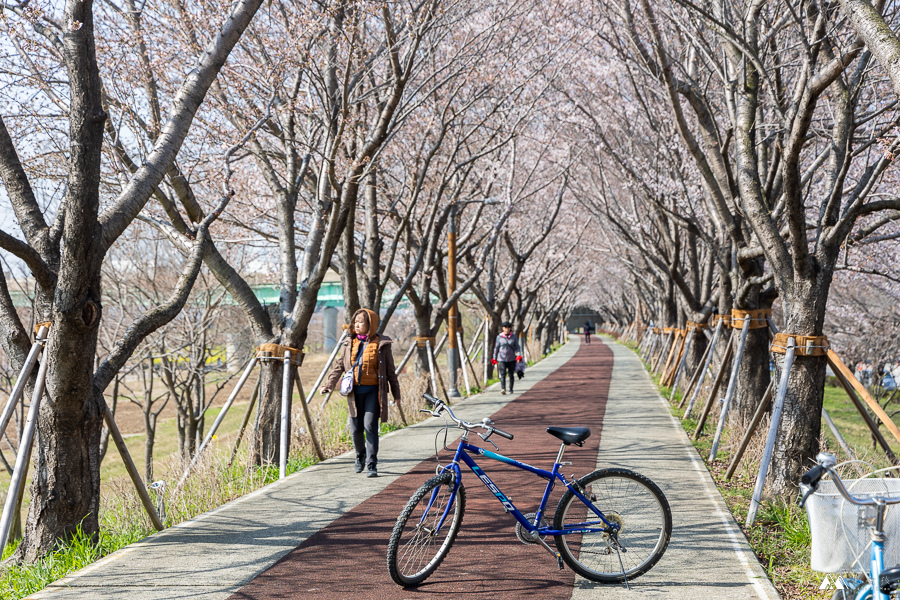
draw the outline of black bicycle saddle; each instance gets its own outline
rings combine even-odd
[[[575,444],[581,446],[586,439],[591,435],[590,429],[585,427],[548,427],[546,432],[561,440],[565,445]]]

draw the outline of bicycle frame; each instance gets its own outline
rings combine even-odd
[[[870,574],[871,580],[858,588],[855,596],[855,600],[889,600],[888,595],[881,593],[879,587],[880,578],[881,574],[884,570],[884,562],[883,558],[884,550],[884,541],[874,540],[871,542],[870,563]],[[853,578],[841,577],[841,581],[862,582]]]
[[[594,532],[616,533],[620,526],[609,521],[575,485],[567,480],[561,471],[564,446],[562,446],[553,467],[552,471],[547,471],[470,444],[464,435],[457,447],[453,461],[443,468],[441,472],[451,470],[455,473],[455,483],[450,502],[448,502],[435,531],[439,531],[448,516],[461,482],[460,462],[465,463],[502,504],[506,512],[511,513],[516,520],[531,533],[536,533],[541,536],[552,536]],[[528,520],[478,465],[469,454],[478,455],[504,463],[529,472],[548,481],[533,524]],[[557,479],[598,516],[599,521],[585,522],[558,530],[551,527],[539,527],[544,512]],[[437,496],[437,489],[434,490],[425,511],[427,515]]]

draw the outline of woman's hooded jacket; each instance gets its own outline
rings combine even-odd
[[[364,313],[368,316],[370,343],[377,343],[378,371],[378,393],[380,412],[380,419],[384,422],[388,417],[388,391],[398,401],[401,395],[399,382],[391,349],[392,340],[387,336],[374,334],[378,329],[380,318],[376,312],[366,309],[359,309],[350,319],[351,329],[358,314]],[[325,383],[326,389],[333,390],[344,373],[352,367],[351,355],[353,346],[353,342],[357,337],[351,331],[342,344],[342,350],[334,363]],[[357,418],[354,396],[352,392],[347,398],[350,417]]]

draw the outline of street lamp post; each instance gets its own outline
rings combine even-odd
[[[448,312],[448,350],[449,382],[448,397],[460,399],[461,395],[458,389],[457,374],[458,365],[462,365],[459,354],[460,350],[457,346],[457,332],[459,328],[459,316],[457,302],[453,302]],[[496,204],[498,200],[491,198],[480,200],[466,200],[453,202],[450,206],[448,233],[448,291],[450,298],[454,295],[456,288],[456,226],[458,205],[471,203]]]
[[[457,342],[457,332],[459,328],[457,303],[453,302],[448,312],[448,349],[449,383],[448,395],[452,398],[461,398],[457,383],[457,365],[459,364]],[[457,205],[454,201],[450,208],[448,235],[448,290],[451,298],[455,292],[456,284],[456,227]]]

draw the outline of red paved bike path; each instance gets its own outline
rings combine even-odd
[[[466,510],[458,538],[445,561],[422,586],[405,591],[391,580],[386,567],[386,547],[395,519],[416,489],[435,473],[436,462],[431,458],[325,527],[233,595],[229,600],[314,599],[348,598],[380,600],[448,595],[454,598],[485,594],[500,598],[570,599],[575,575],[570,569],[558,570],[555,558],[540,546],[522,544],[515,536],[513,517],[504,513],[498,501],[465,466],[462,473],[467,495]],[[582,346],[568,362],[491,417],[500,428],[515,434],[513,442],[497,438],[501,453],[541,468],[550,468],[558,449],[558,442],[545,431],[547,426],[589,426],[593,432],[583,448],[571,446],[564,459],[573,463],[565,473],[583,475],[595,469],[601,430],[613,365],[613,352],[595,338],[595,344]],[[484,459],[478,462],[523,513],[535,511],[546,482],[526,472],[495,461]],[[561,491],[556,489],[547,507],[551,523]],[[348,470],[347,485],[353,485],[356,475]],[[440,452],[443,461],[448,460],[448,452]]]

